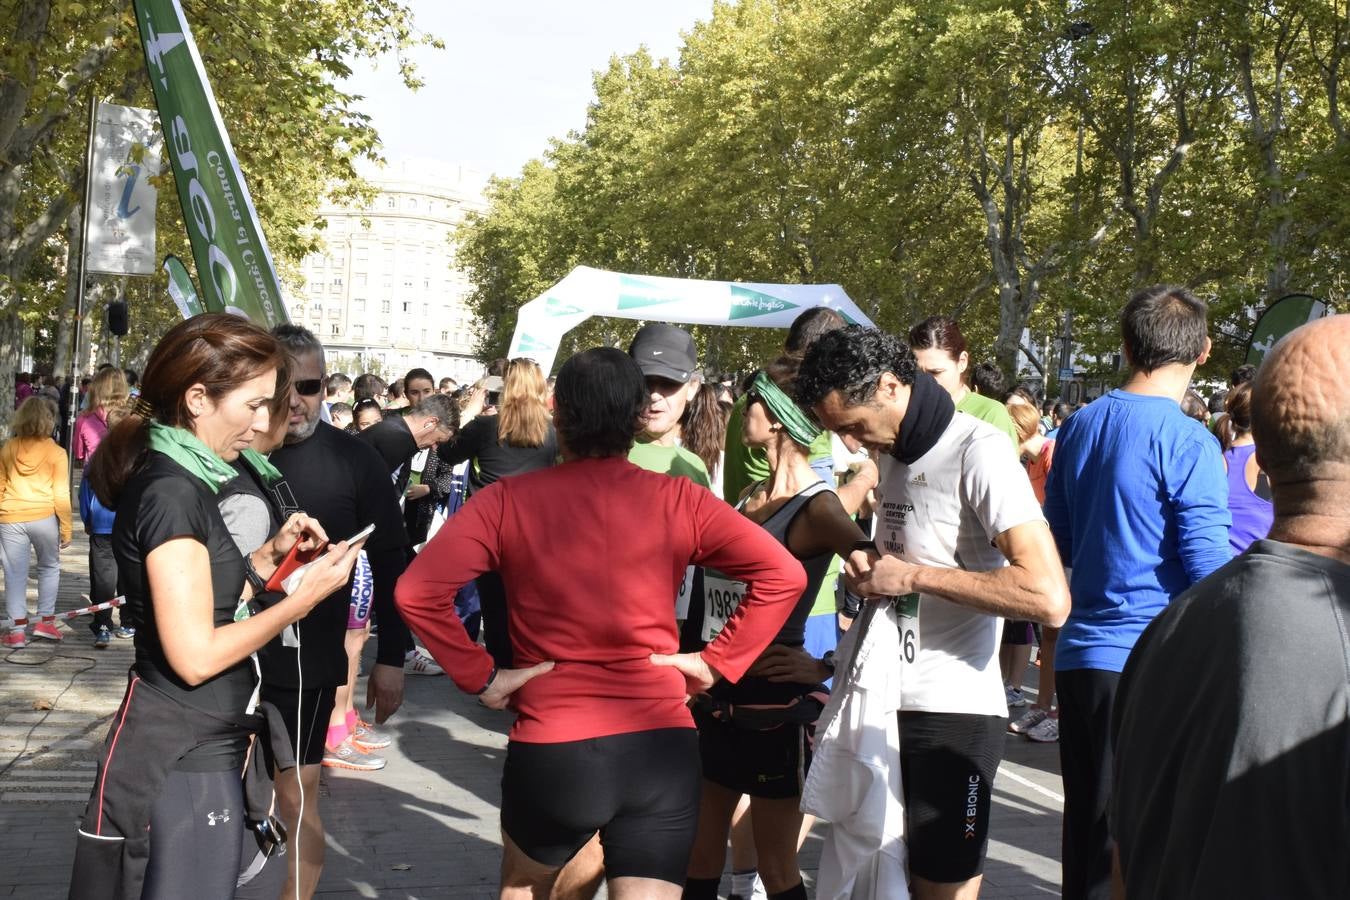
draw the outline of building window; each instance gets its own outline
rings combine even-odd
[[[440,342],[442,346],[448,345],[449,341],[450,332],[447,330],[443,330],[440,334]]]
[[[354,286],[361,287],[365,287],[367,283],[367,276],[365,272],[354,273]]]
[[[341,309],[336,305],[329,308],[329,319],[340,319],[341,315]]]
[[[416,209],[418,205],[417,199],[413,198],[409,198],[407,201],[407,208],[412,209]]]
[[[387,342],[389,338],[389,326],[380,326],[379,335],[380,342]]]
[[[330,291],[332,293],[342,293],[343,279],[339,277],[332,280]]]
[[[358,298],[353,300],[353,307],[355,312],[364,313],[366,308],[366,300],[363,298]]]
[[[426,329],[421,329],[420,334],[420,345],[425,346],[427,342],[427,337],[428,333]]]
[[[388,299],[381,299],[381,305],[380,312],[386,314],[391,313],[391,301]]]
[[[388,196],[386,199],[386,207],[389,209],[397,209],[397,202],[396,198],[392,196]]]
[[[330,327],[330,336],[337,337],[341,335],[341,327],[339,323],[332,323]]]
[[[354,324],[352,327],[352,336],[357,339],[364,339],[364,324]]]
[[[318,303],[313,303],[310,308],[310,317],[313,319],[317,319],[321,318],[322,312],[322,305]]]
[[[402,313],[411,313],[412,309],[412,302],[405,299],[402,303]]]

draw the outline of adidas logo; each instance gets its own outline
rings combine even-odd
[[[913,486],[926,486],[927,484],[925,473],[919,473],[910,480],[909,484]]]

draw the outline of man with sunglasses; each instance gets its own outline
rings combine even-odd
[[[407,538],[397,500],[389,486],[389,473],[378,453],[366,443],[321,421],[325,367],[323,344],[302,326],[280,325],[272,331],[289,353],[292,379],[286,435],[282,446],[273,452],[269,460],[280,471],[296,505],[318,520],[331,537],[348,536],[373,523],[376,527],[365,546],[374,582],[373,605],[381,624],[376,664],[370,673],[367,699],[376,705],[376,722],[383,723],[403,701],[403,656],[408,633],[392,602],[394,585],[408,563]],[[337,689],[346,684],[348,663],[344,646],[351,595],[350,582],[319,604],[298,626],[298,646],[284,646],[279,639],[260,651],[264,699],[271,700],[283,714],[297,758],[299,774],[277,773],[276,786],[280,814],[299,851],[289,853],[291,871],[283,896],[312,896],[323,865],[325,839],[318,813],[319,779],[328,725]]]

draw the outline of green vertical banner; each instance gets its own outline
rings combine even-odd
[[[168,291],[185,320],[206,312],[206,311],[189,273],[183,263],[176,256],[170,255],[165,258],[163,268],[168,277]]]
[[[278,277],[250,195],[214,97],[198,51],[178,0],[133,0],[151,82],[202,289],[202,302],[206,310],[234,312],[268,328],[287,321]]]
[[[1265,310],[1257,321],[1250,338],[1245,362],[1259,366],[1266,355],[1280,339],[1298,327],[1325,316],[1329,311],[1326,304],[1313,296],[1304,294],[1291,294],[1280,298]]]

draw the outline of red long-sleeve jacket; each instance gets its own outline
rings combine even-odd
[[[461,689],[473,693],[484,687],[492,668],[491,657],[468,638],[453,608],[458,588],[486,570],[501,573],[506,590],[509,625],[517,668],[552,659],[556,668],[527,682],[513,697],[512,707],[518,714],[510,739],[535,743],[553,743],[670,727],[692,727],[683,675],[673,668],[653,666],[649,655],[679,652],[673,602],[688,564],[705,564],[749,585],[744,600],[721,633],[703,652],[703,657],[721,676],[736,682],[779,630],[806,585],[802,566],[768,533],[691,480],[647,472],[619,457],[579,460],[498,482],[481,491],[446,523],[400,578],[395,597],[402,616]]]

